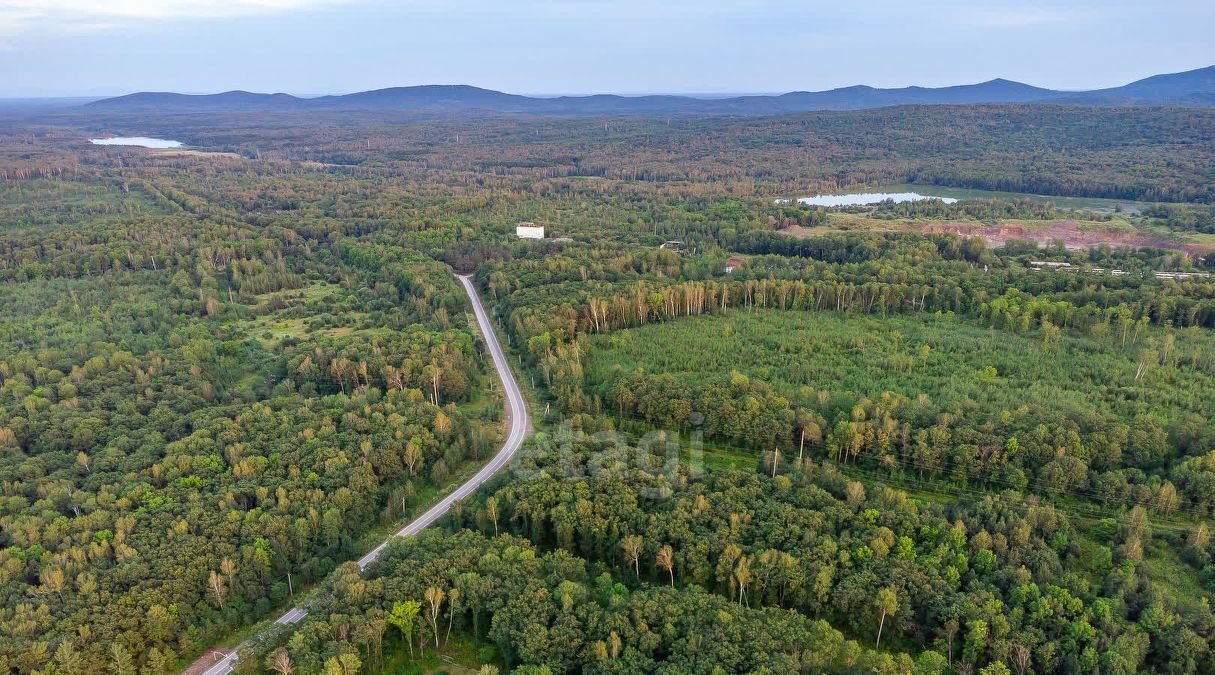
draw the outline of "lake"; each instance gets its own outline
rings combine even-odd
[[[161,149],[182,147],[184,144],[179,141],[145,137],[112,137],[103,139],[90,139],[90,143],[97,145],[126,146],[135,146]]]
[[[915,192],[878,192],[876,193],[858,193],[834,195],[817,195],[813,197],[805,197],[797,199],[799,203],[815,206],[837,207],[844,206],[857,206],[877,204],[889,200],[897,203],[933,199],[938,199],[945,203],[954,203],[958,201],[956,198],[926,195]]]

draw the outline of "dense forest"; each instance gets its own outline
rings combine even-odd
[[[617,575],[563,550],[542,552],[525,539],[506,536],[492,538],[467,530],[448,535],[425,534],[416,541],[396,543],[382,562],[364,579],[352,565],[332,574],[325,609],[332,620],[310,623],[265,657],[267,665],[286,662],[306,672],[324,672],[335,663],[347,669],[384,663],[384,652],[408,651],[420,654],[449,642],[453,629],[481,637],[501,652],[503,664],[514,672],[539,674],[555,672],[634,673],[665,669],[677,672],[764,670],[771,672],[938,672],[945,657],[930,651],[913,658],[878,653],[847,639],[825,621],[774,607],[748,607],[696,586],[674,588],[664,583],[638,584],[631,570]]]
[[[528,480],[503,488],[490,498],[504,528],[544,545],[605,561],[622,577],[710,590],[744,607],[792,608],[806,616],[826,619],[865,640],[931,651],[933,664],[943,655],[960,670],[1002,663],[1021,672],[1137,672],[1143,669],[1181,670],[1206,669],[1207,648],[1189,626],[1211,618],[1206,604],[1145,579],[1162,573],[1141,561],[1158,535],[1200,564],[1209,564],[1209,556],[1193,547],[1206,533],[1154,535],[1140,508],[1090,531],[1076,528],[1063,513],[1013,492],[961,495],[952,500],[909,499],[906,493],[849,478],[831,462],[792,461],[771,471],[721,470],[694,477],[681,468],[656,471],[630,463],[631,446],[586,420],[580,430],[567,430],[539,440],[524,466],[537,468]],[[493,524],[485,508],[468,525],[486,530]],[[895,672],[914,672],[915,666],[905,662]]]
[[[62,652],[98,665],[127,658],[154,673],[260,616],[356,553],[359,537],[376,524],[405,518],[466,462],[486,457],[498,434],[478,348],[464,315],[467,300],[442,265],[399,248],[369,260],[354,247],[309,251],[309,244],[276,228],[229,221],[220,213],[186,215],[153,199],[153,187],[128,192],[111,181],[64,183],[37,180],[5,186],[9,223],[3,232],[5,291],[0,296],[0,470],[3,474],[0,659],[20,671],[35,671]]]
[[[241,164],[238,157],[256,158],[295,173],[301,160],[357,176],[413,176],[436,173],[432,179],[454,178],[548,190],[578,179],[599,179],[636,192],[656,187],[693,193],[774,194],[836,190],[853,186],[906,182],[1053,195],[1107,197],[1148,201],[1212,203],[1212,153],[1215,113],[1201,109],[1105,109],[1003,105],[999,106],[913,106],[849,112],[826,112],[748,119],[559,118],[468,113],[380,112],[138,115],[65,111],[32,119],[17,119],[0,130],[0,176],[14,178],[74,174],[91,166],[147,162],[147,152],[120,147],[77,149],[89,133],[125,130],[181,140],[192,146],[236,155],[212,156],[212,162]],[[185,167],[194,162],[190,157],[166,152],[158,162]]]
[[[330,673],[420,672],[457,666],[484,672],[1186,673],[1214,670],[1215,360],[1215,244],[1210,238],[1215,126],[1209,110],[944,105],[745,119],[585,119],[400,113],[200,115],[55,114],[0,119],[0,672],[159,674],[185,668],[208,648],[242,645],[241,672]],[[502,395],[454,271],[472,273],[531,401],[536,432],[515,464],[424,536],[397,541],[362,574],[354,561],[488,458],[502,439]],[[1133,212],[1092,211],[1025,196],[812,209],[787,198],[898,182],[1143,201]],[[941,229],[961,223],[1023,231],[1112,232],[1152,246],[971,236]],[[87,146],[83,139],[110,130],[183,139],[186,151]],[[518,241],[513,226],[524,219],[546,225],[548,240]],[[309,617],[291,626],[262,621],[303,602]]]

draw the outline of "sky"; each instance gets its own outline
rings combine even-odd
[[[1086,89],[1120,85],[1153,74],[1215,65],[1215,3],[1210,0],[761,0],[101,0],[0,0],[0,97],[111,95],[145,90],[202,93],[239,89],[312,95],[421,84],[468,84],[523,94],[634,93],[761,93],[825,89],[856,84],[886,86],[966,84],[1001,77],[1052,88]]]

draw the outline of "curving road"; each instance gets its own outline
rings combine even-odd
[[[468,496],[508,464],[529,432],[530,422],[522,394],[497,339],[492,326],[469,276],[456,275],[472,302],[479,328],[489,349],[498,376],[506,393],[505,410],[510,420],[510,431],[502,447],[494,457],[471,478],[446,496],[424,513],[394,534],[393,537],[416,535],[450,510],[454,503]],[[246,646],[246,642],[238,646],[206,670],[203,675],[226,675],[234,670],[240,649]],[[290,608],[274,622],[285,625],[295,624],[307,616],[308,612],[302,608]],[[358,560],[360,571],[364,570],[379,558],[390,542],[390,538]]]

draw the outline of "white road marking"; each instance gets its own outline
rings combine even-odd
[[[275,623],[287,625],[296,623],[306,617],[308,613],[301,609],[293,608],[278,618]]]

